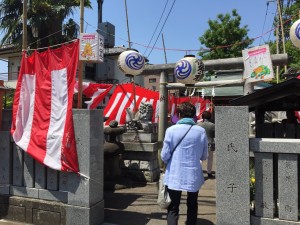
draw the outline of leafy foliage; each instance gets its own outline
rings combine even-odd
[[[289,29],[295,21],[299,19],[299,12],[300,4],[300,0],[295,0],[291,1],[288,1],[293,3],[288,7],[283,7],[283,13],[282,17],[284,29],[284,33],[286,40],[289,40]],[[275,24],[280,24],[277,22],[278,20],[278,18],[274,21],[278,23]]]
[[[282,19],[283,21],[283,26],[285,42],[285,49],[287,54],[289,58],[288,63],[288,70],[291,70],[300,72],[300,52],[299,48],[295,47],[290,40],[289,32],[291,27],[295,21],[299,19],[300,0],[294,0],[290,6],[284,6],[282,11],[283,11]],[[281,34],[281,26],[279,26],[279,20],[278,16],[274,20],[274,27],[278,25],[279,33],[278,31],[279,37],[279,41],[278,45],[279,53],[283,53],[283,46],[281,40],[282,39]],[[277,52],[277,45],[276,41],[270,41],[268,43],[270,47],[271,54],[276,54]],[[281,82],[285,80],[286,79],[282,76],[285,72],[284,68],[280,66],[279,77],[279,82]],[[274,79],[274,80],[269,83],[276,83],[276,79]],[[274,31],[274,35],[276,35],[276,28]],[[276,68],[274,68],[274,71],[276,71]]]
[[[249,173],[250,177],[249,178],[250,182],[249,180],[250,184],[250,201],[254,200],[255,196],[255,166],[254,159],[252,158],[250,158],[250,166]]]
[[[11,109],[13,104],[14,92],[15,91],[9,91],[11,92],[6,92],[3,96],[3,102],[2,100],[3,105],[1,107],[5,109]]]
[[[74,9],[79,6],[80,0],[46,0],[42,1],[36,0],[28,0],[27,24],[28,36],[28,43],[32,43],[31,47],[45,47],[54,44],[61,43],[71,38],[61,34],[64,19],[73,14]],[[1,45],[10,44],[21,47],[22,43],[23,17],[23,5],[22,1],[16,0],[2,0],[0,3],[0,28],[4,34],[4,35],[1,41]],[[85,5],[90,8],[90,0],[85,0]]]
[[[232,10],[232,15],[228,14],[218,14],[216,20],[207,20],[210,28],[202,35],[204,36],[199,37],[199,41],[204,45],[212,51],[208,52],[199,52],[198,55],[202,57],[203,60],[226,58],[238,57],[242,56],[242,50],[246,48],[254,42],[247,35],[248,31],[247,26],[240,27],[241,17],[236,10]]]

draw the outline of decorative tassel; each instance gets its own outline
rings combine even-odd
[[[195,88],[194,88],[191,94],[190,95],[190,96],[194,96],[195,90]]]
[[[188,91],[187,87],[184,94],[186,97],[188,92]]]
[[[201,93],[201,97],[204,98],[205,96],[205,90],[206,89],[202,88]]]

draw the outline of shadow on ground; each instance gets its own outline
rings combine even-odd
[[[197,225],[214,225],[214,223],[212,223],[212,222],[205,219],[199,219],[198,217],[197,221]]]
[[[109,208],[115,210],[120,210],[125,209],[129,206],[135,201],[143,195],[139,194],[127,194],[127,195],[111,192],[113,191],[105,191],[104,199],[105,203],[105,207],[106,209]]]
[[[116,224],[121,225],[144,225],[149,224],[150,221],[156,221],[155,224],[165,224],[167,223],[166,218],[166,214],[165,212],[157,213],[153,213],[149,214],[137,212],[120,211],[116,212],[115,210],[111,209],[105,209],[104,214],[105,212],[105,221],[108,223]],[[197,221],[197,225],[214,225],[212,222],[205,219],[198,218]],[[151,225],[153,224],[155,223],[151,223]]]

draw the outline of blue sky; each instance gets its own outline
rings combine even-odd
[[[167,59],[168,63],[174,63],[187,54],[193,54],[197,55],[197,51],[187,51],[190,50],[196,50],[206,46],[201,46],[198,39],[209,28],[207,23],[208,19],[215,20],[218,14],[230,13],[234,8],[242,18],[241,25],[248,25],[249,30],[248,35],[251,38],[257,38],[253,45],[258,45],[262,44],[266,41],[274,39],[273,32],[267,33],[261,38],[262,34],[272,29],[272,24],[276,11],[276,2],[269,2],[269,7],[266,0],[254,0],[250,1],[242,0],[174,0],[157,0],[127,0],[128,17],[129,23],[130,38],[133,43],[131,47],[137,50],[148,58],[152,64],[164,64],[165,60],[161,35],[157,36],[165,22],[162,32],[164,36]],[[104,0],[103,9],[103,22],[109,22],[115,25],[116,35],[115,45],[128,47],[125,6],[124,0]],[[85,19],[84,32],[95,32],[97,27],[97,0],[92,0],[93,10],[85,9],[84,21]],[[7,67],[4,63],[0,62],[0,72],[7,71]],[[72,17],[79,23],[79,8]],[[153,34],[154,36],[149,48],[146,48]],[[166,4],[165,11],[159,24],[158,23],[163,11]],[[156,40],[155,48],[150,52]],[[155,29],[158,25],[157,32],[154,34]],[[169,13],[168,20],[165,19]],[[173,4],[173,9],[170,11]]]
[[[232,9],[237,9],[237,11],[242,18],[242,25],[248,25],[249,33],[250,38],[258,37],[263,33],[272,29],[272,24],[276,10],[276,2],[270,2],[267,8],[267,0],[254,0],[250,1],[242,0],[176,0],[172,10],[165,24],[163,31],[166,49],[177,49],[175,50],[167,50],[167,60],[171,63],[175,62],[183,57],[186,53],[197,55],[197,51],[187,52],[183,50],[197,50],[201,47],[198,38],[203,35],[208,28],[208,19],[216,19],[217,14],[231,13]],[[174,0],[127,0],[127,4],[130,36],[131,42],[138,43],[131,46],[136,49],[142,54],[149,55],[150,63],[157,64],[161,64],[165,62],[163,50],[153,49],[150,55],[151,47],[145,52],[147,46],[159,21],[165,5],[168,2],[165,12],[151,44],[152,47],[169,12]],[[103,9],[103,22],[109,22],[115,25],[116,31],[116,45],[123,45],[128,47],[127,38],[126,17],[124,0],[104,0]],[[85,24],[85,30],[93,32],[97,25],[97,4],[94,0],[94,11],[85,10],[85,21],[89,24]],[[256,39],[254,45],[262,44],[269,39],[269,33],[260,38]],[[161,34],[155,46],[161,48],[163,47]],[[271,37],[273,40],[273,32],[271,32]]]

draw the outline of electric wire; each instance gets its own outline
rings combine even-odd
[[[159,38],[162,31],[166,23],[173,8],[176,1],[177,0],[174,0],[174,1],[166,18],[162,27],[161,28],[161,29],[158,35],[157,36],[156,40],[150,52],[147,57],[148,59],[151,54],[158,40],[158,38]]]
[[[264,32],[265,24],[266,24],[266,20],[268,13],[269,1],[267,1],[267,6],[265,15],[264,20],[262,31],[262,34]],[[263,36],[260,38],[259,45],[261,45],[261,42],[263,38]]]
[[[271,30],[272,29],[275,30],[276,28],[275,23],[276,13],[278,9],[278,5],[277,5],[275,13],[273,13],[274,15],[272,26]],[[271,32],[269,34],[268,41],[269,43],[271,36]]]
[[[217,46],[213,48],[201,48],[200,50],[198,49],[188,49],[170,48],[166,48],[167,51],[173,51],[192,52],[203,52],[212,51],[219,48],[226,48],[231,47],[242,44],[246,41],[242,41],[233,44],[221,46]],[[261,36],[264,36],[272,32],[276,29],[276,26],[269,30],[253,38],[250,38],[250,40],[255,40],[259,38],[261,38]],[[115,36],[117,35],[110,34],[103,30],[100,31],[102,32],[115,37],[123,41],[127,42],[127,40],[121,37]],[[136,42],[131,42],[131,43],[142,47],[147,48],[147,45]],[[158,47],[154,45],[149,47],[158,50],[164,50],[164,48],[162,47]],[[293,18],[298,17],[298,13],[297,15],[293,16],[289,19],[284,22],[284,24],[288,22],[293,19]],[[98,30],[99,32],[99,29],[92,25],[87,22],[90,26]],[[148,56],[149,58],[149,55]]]
[[[200,49],[186,49],[170,48],[166,48],[166,50],[171,51],[176,51],[195,52],[208,51],[212,51],[218,48],[226,48],[241,44],[245,42],[246,41],[242,41],[242,42],[235,43],[233,44],[221,46],[217,46],[213,48],[209,48],[205,49],[203,48],[199,50]],[[253,38],[251,38],[251,40],[255,40],[267,34],[269,34],[275,30],[278,25],[276,26],[275,26],[269,30],[258,36]],[[42,48],[32,49],[28,49],[31,50],[35,50],[49,48],[57,46],[77,40],[78,39],[74,39],[67,42],[59,44],[46,47]],[[293,15],[282,24],[284,24],[288,23],[290,21],[299,16],[298,13],[295,15]],[[39,39],[39,40],[43,40],[44,39],[52,36],[59,32],[61,32],[61,30],[57,31],[44,37]],[[153,49],[160,50],[164,50],[164,48],[162,47],[157,47],[154,45],[150,47]],[[134,42],[131,43],[147,48],[147,45],[142,44]],[[113,35],[113,36],[125,41],[128,41],[120,37]],[[94,28],[96,28],[94,26],[85,21],[87,24],[88,25]],[[37,41],[31,43],[27,46],[29,46],[37,42]],[[173,6],[176,1],[177,0],[174,0],[173,4]],[[102,32],[106,33],[108,32],[103,31]],[[99,30],[97,27],[96,29],[99,31]],[[170,10],[169,15],[171,11],[172,10]],[[74,24],[75,25],[70,25],[72,26],[76,25]]]
[[[59,30],[57,31],[52,33],[42,38],[40,38],[35,41],[28,44],[28,49],[26,50],[36,50],[45,49],[49,47],[38,48],[36,49],[30,49],[29,46],[30,46],[41,41],[42,40],[50,37],[58,33],[61,33],[62,31],[63,30]],[[63,44],[73,42],[74,40],[75,39],[68,41],[64,43],[56,44],[58,45],[49,46],[51,49],[51,47],[55,47]],[[19,46],[15,49],[17,50],[21,50],[21,46]],[[69,27],[75,26],[77,24],[71,24],[73,25],[69,25]]]
[[[169,0],[166,1],[166,2],[163,10],[160,17],[155,29],[149,42],[146,49],[143,54],[144,55],[145,55],[152,41],[155,34],[160,23],[166,8]]]

